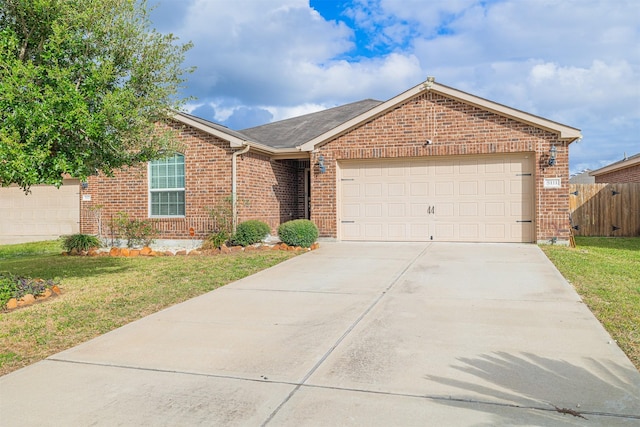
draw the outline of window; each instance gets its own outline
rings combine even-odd
[[[150,216],[155,217],[185,216],[185,179],[184,156],[180,154],[175,154],[174,156],[163,159],[150,162],[149,168],[150,194]]]

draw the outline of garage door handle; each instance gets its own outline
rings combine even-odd
[[[516,220],[516,222],[521,223],[532,223],[532,220]]]
[[[342,224],[347,223],[355,223],[355,221],[341,221],[341,223],[344,223]]]

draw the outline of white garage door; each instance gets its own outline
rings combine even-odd
[[[339,177],[339,237],[343,240],[387,241],[431,241],[496,242],[534,242],[534,185],[533,154],[500,155],[417,158],[409,160],[389,160],[341,162]]]
[[[30,194],[25,195],[24,191],[14,186],[0,189],[0,244],[16,243],[55,239],[62,235],[75,233],[79,232],[80,203],[79,198],[79,180],[65,180],[63,185],[59,188],[44,185],[32,186]]]

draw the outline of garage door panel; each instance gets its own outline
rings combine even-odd
[[[365,217],[370,218],[382,218],[383,214],[383,205],[381,204],[366,204],[365,207]]]
[[[364,193],[366,197],[381,197],[382,195],[382,184],[374,183],[376,184],[366,184]]]
[[[382,230],[384,226],[380,223],[365,223],[364,225],[365,237],[369,240],[381,240],[383,236]]]
[[[504,240],[506,237],[506,225],[502,223],[489,223],[485,225],[485,236],[489,239],[500,241]]]
[[[473,217],[477,217],[479,213],[479,209],[478,204],[477,202],[472,202],[468,203],[459,203],[459,216],[463,217],[467,217],[471,216]]]
[[[476,196],[479,194],[478,189],[478,181],[463,181],[458,183],[458,194],[461,196]]]
[[[480,235],[479,230],[479,224],[474,223],[472,224],[459,224],[459,234],[461,238],[467,240],[471,241],[475,241],[479,239]]]
[[[455,225],[451,223],[440,223],[435,225],[435,232],[436,236],[440,239],[447,240],[453,240],[455,237]]]
[[[405,211],[406,205],[403,203],[389,203],[388,208],[388,216],[393,218],[396,217],[401,217],[399,218],[405,217],[406,213],[406,209]]]
[[[440,182],[436,182],[435,189],[435,195],[438,196],[453,196],[454,194],[454,182],[452,181],[438,181]]]
[[[388,188],[388,193],[389,197],[401,197],[405,195],[405,183],[401,182],[399,183],[389,183]]]
[[[426,196],[429,194],[428,185],[426,182],[411,182],[410,185],[410,195],[413,196]]]
[[[340,183],[340,217],[355,222],[341,225],[339,237],[346,240],[463,241],[529,242],[534,240],[534,190],[533,163],[527,154],[501,154],[479,156],[413,159],[400,161],[390,160],[370,162],[366,161],[348,161],[340,163],[341,179],[354,178]]]
[[[388,234],[389,240],[401,241],[407,239],[407,225],[403,223],[392,223],[388,225]]]
[[[505,194],[505,182],[502,180],[486,180],[485,183],[485,194],[490,195],[501,195]]]
[[[505,202],[484,202],[484,214],[489,217],[504,216],[506,212],[505,206]]]

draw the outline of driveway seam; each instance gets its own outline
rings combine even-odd
[[[363,319],[382,299],[418,259],[424,255],[432,245],[432,243],[428,243],[425,248],[410,261],[405,267],[361,314],[347,329],[342,335],[328,350],[303,378],[302,380],[273,411],[261,425],[264,427],[273,419],[282,408],[297,392],[325,361]]]
[[[389,391],[374,390],[370,390],[346,387],[328,386],[312,384],[307,384],[303,382],[296,382],[251,378],[229,375],[212,374],[204,373],[132,366],[124,365],[79,361],[60,359],[51,357],[44,360],[59,363],[64,363],[120,369],[154,372],[212,378],[218,378],[230,380],[244,381],[265,384],[276,384],[294,386],[296,391],[303,387],[317,389],[342,391],[390,396],[424,399],[434,401],[465,403],[487,405],[518,409],[533,410],[537,410],[549,412],[558,412],[557,408],[542,407],[542,406],[521,405],[514,403],[507,403],[484,400],[461,398],[424,394],[401,393]],[[640,420],[640,415],[613,413],[597,411],[580,411],[581,415],[599,416],[606,417],[626,419],[636,419]]]

